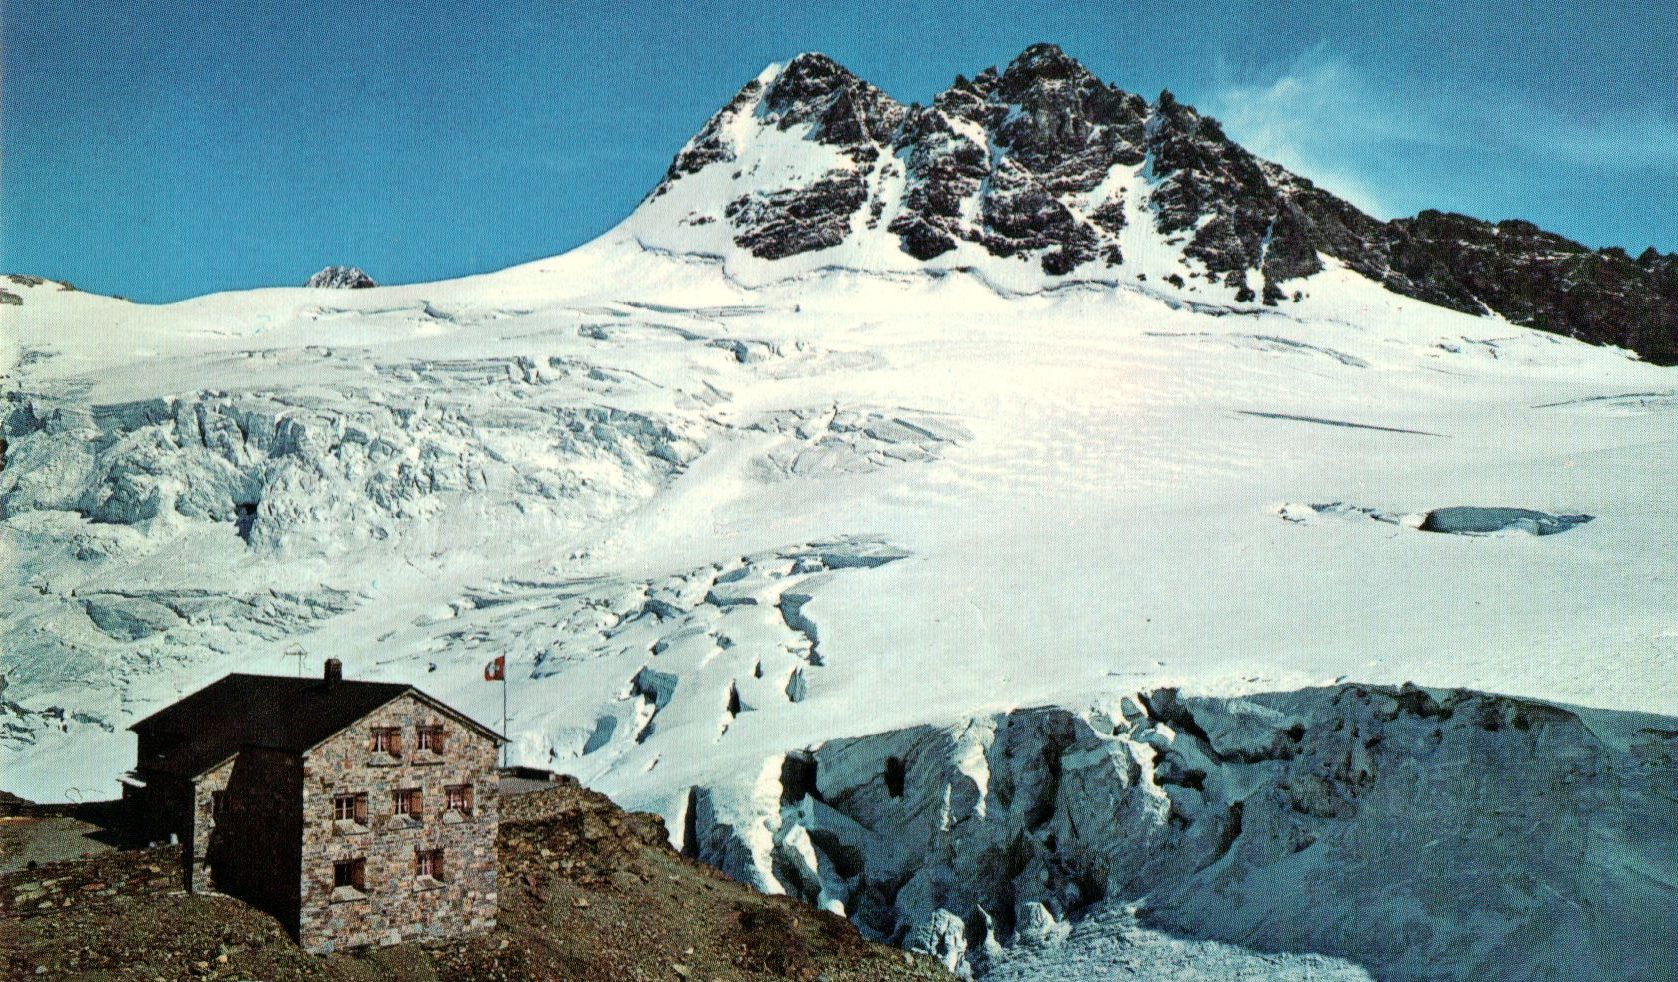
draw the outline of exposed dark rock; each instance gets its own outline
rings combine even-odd
[[[1389,260],[1383,282],[1390,290],[1472,314],[1492,310],[1511,321],[1595,343],[1620,345],[1658,364],[1678,364],[1678,257],[1646,253],[1634,262],[1620,250],[1596,251],[1522,221],[1486,222],[1459,215],[1426,210],[1414,218],[1396,220],[1387,226]]]
[[[746,84],[726,106],[712,117],[696,136],[691,139],[671,164],[665,179],[653,192],[653,196],[664,193],[670,182],[685,174],[696,173],[712,163],[732,161],[736,153],[724,136],[724,126],[757,97],[762,85],[755,80]]]
[[[781,190],[770,194],[741,197],[728,205],[724,212],[738,230],[734,242],[759,258],[775,259],[836,245],[844,240],[853,215],[867,199],[862,177],[855,172],[834,170],[816,182],[803,188]]]
[[[894,220],[888,229],[900,236],[904,251],[918,259],[927,260],[956,248],[956,242],[950,235],[934,227],[923,216],[905,215]]]
[[[824,55],[809,53],[796,56],[768,86],[761,104],[764,114],[784,131],[798,125],[812,125],[811,137],[819,142],[846,147],[865,147],[872,151],[876,142],[890,139],[907,111],[883,92],[860,79]]]
[[[1148,148],[1159,184],[1152,197],[1158,230],[1165,233],[1194,233],[1183,250],[1187,256],[1202,261],[1212,273],[1261,268],[1273,219],[1278,209],[1275,192],[1258,160],[1227,138],[1216,121],[1180,103],[1167,91],[1161,94],[1150,124]]]
[[[1148,108],[1144,100],[1103,83],[1078,62],[1064,55],[1057,46],[1038,44],[1027,49],[1008,66],[995,85],[995,101],[1018,110],[1004,114],[995,134],[996,142],[1010,151],[1010,155],[1057,192],[1088,191],[1100,182],[1113,164],[1136,165],[1144,160],[1143,139]]]
[[[1115,165],[1135,166],[1143,160],[1142,137],[1148,108],[1144,100],[1106,85],[1051,44],[1028,47],[1001,75],[989,68],[971,82],[961,77],[928,108],[913,113],[900,134],[894,151],[906,156],[908,179],[904,214],[890,226],[910,254],[925,259],[950,249],[960,239],[980,244],[993,255],[1006,257],[1035,252],[1045,272],[1062,276],[1100,255],[1112,266],[1123,261],[1116,243],[1103,243],[1091,223],[1112,236],[1124,226],[1123,204],[1116,198],[1099,202],[1088,217],[1078,214],[1065,197],[1092,191]],[[978,223],[962,219],[967,211],[978,211]],[[977,142],[972,124],[977,124],[985,142]],[[963,206],[977,196],[976,209]]]
[[[312,288],[347,288],[352,289],[376,287],[375,281],[359,267],[347,266],[329,266],[312,275],[305,286]]]

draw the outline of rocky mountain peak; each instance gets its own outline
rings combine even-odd
[[[1054,44],[1033,44],[1004,67],[961,76],[927,105],[904,106],[824,54],[806,53],[748,83],[681,151],[651,199],[662,197],[688,175],[726,166],[726,190],[704,192],[717,200],[689,200],[661,223],[688,228],[708,226],[729,236],[702,251],[737,249],[770,261],[889,236],[862,251],[871,257],[897,249],[911,261],[976,266],[995,260],[1025,261],[1046,276],[1133,283],[1147,276],[1124,253],[1132,232],[1155,238],[1144,250],[1177,257],[1172,270],[1150,261],[1156,280],[1214,302],[1279,304],[1300,291],[1288,283],[1320,272],[1327,256],[1396,292],[1467,313],[1489,313],[1589,340],[1623,344],[1653,359],[1678,361],[1678,260],[1650,252],[1633,261],[1623,253],[1594,251],[1521,221],[1490,222],[1433,212],[1390,222],[1375,219],[1310,181],[1246,151],[1214,120],[1163,90],[1155,103],[1106,83]],[[758,139],[768,128],[826,149],[808,153]]]
[[[810,138],[836,146],[857,146],[890,139],[905,110],[878,88],[862,80],[830,58],[818,53],[806,53],[797,56],[765,87],[759,111],[783,131],[798,125],[815,124]]]
[[[1216,126],[1216,121],[1200,115],[1196,109],[1179,101],[1170,89],[1163,89],[1152,106],[1151,121],[1153,129],[1168,128],[1190,136],[1197,134],[1205,121],[1209,121]]]
[[[1066,55],[1055,45],[1039,44],[1029,48],[1010,63],[997,78],[994,91],[1000,102],[1019,106],[1029,111],[1045,107],[1077,108],[1087,113],[1099,110],[1105,102],[1124,101],[1127,94],[1103,82],[1078,61]]]
[[[805,52],[795,56],[776,74],[766,89],[764,103],[768,111],[782,111],[794,104],[819,100],[841,89],[866,84],[842,65],[825,55],[817,52]]]
[[[1045,82],[1061,81],[1077,83],[1094,77],[1081,63],[1065,54],[1059,46],[1049,43],[1037,43],[1028,47],[1009,63],[1000,78],[1004,87],[1016,87]]]

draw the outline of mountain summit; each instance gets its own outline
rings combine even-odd
[[[1648,251],[1635,260],[1619,249],[1594,250],[1521,221],[1489,222],[1433,211],[1388,222],[1376,219],[1308,180],[1249,152],[1227,136],[1218,122],[1164,92],[1152,102],[1104,82],[1053,44],[1036,44],[1005,66],[957,79],[928,105],[903,105],[823,54],[804,53],[748,82],[678,153],[668,172],[627,225],[644,246],[724,257],[743,272],[774,278],[824,266],[889,271],[968,269],[1007,289],[1037,289],[1069,280],[1140,284],[1202,302],[1277,305],[1309,289],[1304,281],[1333,264],[1349,269],[1403,295],[1462,312],[1501,315],[1512,322],[1599,343],[1619,344],[1659,363],[1678,363],[1678,258]]]

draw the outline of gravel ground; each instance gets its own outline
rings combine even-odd
[[[24,869],[31,862],[42,864],[77,858],[111,850],[113,846],[97,837],[104,834],[98,826],[70,817],[0,816],[0,875]]]

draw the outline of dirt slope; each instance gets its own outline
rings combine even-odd
[[[604,797],[567,780],[543,791],[505,798],[500,837],[501,925],[489,935],[452,942],[412,944],[320,959],[301,952],[273,919],[230,898],[172,893],[81,897],[73,907],[0,920],[0,978],[351,980],[662,980],[666,982],[787,979],[836,982],[950,978],[938,963],[863,940],[845,920],[786,898],[761,896],[670,849],[661,822],[654,816],[624,813]],[[62,863],[28,872],[42,879],[75,874],[74,863]]]

